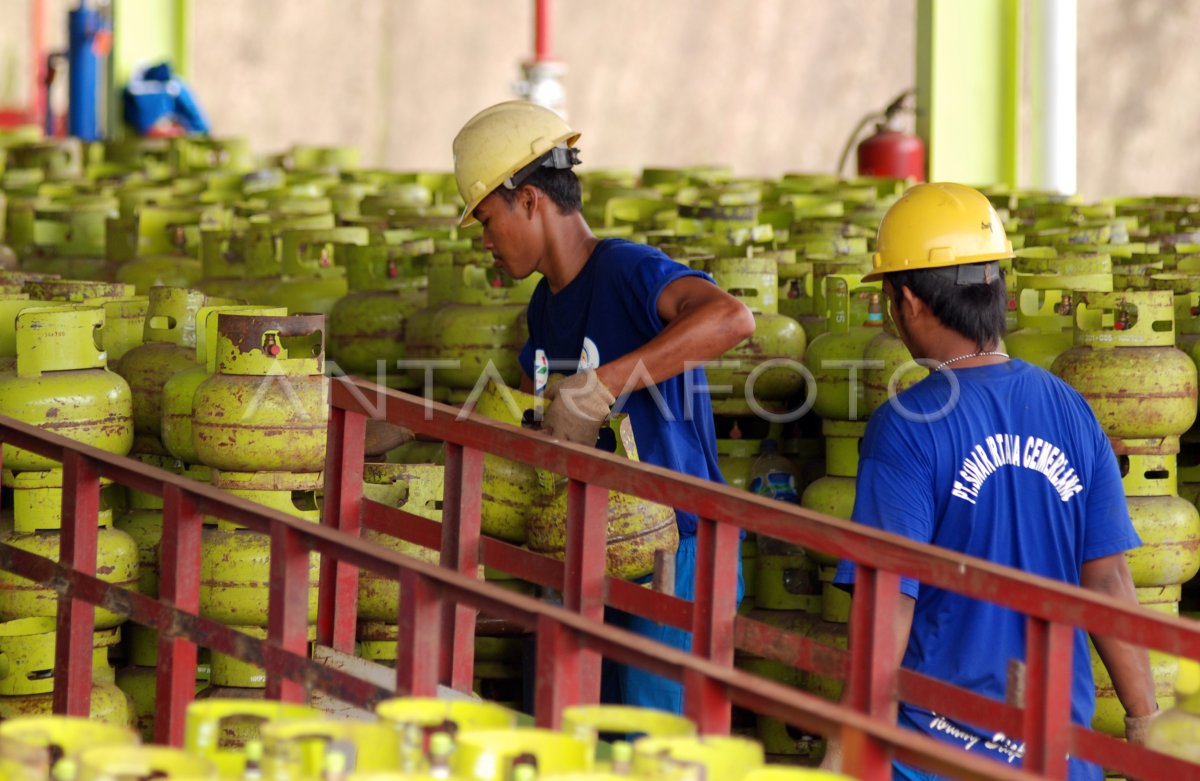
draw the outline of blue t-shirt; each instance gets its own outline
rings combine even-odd
[[[537,286],[528,307],[529,340],[520,353],[520,364],[528,376],[535,379],[535,392],[541,393],[536,367],[548,365],[550,373],[572,374],[583,368],[597,368],[645,345],[662,331],[666,325],[657,312],[658,299],[665,286],[678,279],[693,276],[711,281],[710,277],[669,258],[658,249],[618,239],[601,240],[577,276],[555,295],[544,278]],[[613,411],[629,413],[640,461],[718,482],[723,482],[717,463],[715,433],[704,367],[697,367],[669,379],[618,398]],[[696,515],[677,511],[677,521],[681,535],[695,535]]]
[[[1018,359],[999,364],[933,374],[871,415],[862,445],[853,520],[914,539],[1078,586],[1083,562],[1123,552],[1141,544],[1129,516],[1119,471],[1111,446],[1086,401],[1060,378]],[[904,578],[901,591],[917,600],[903,666],[996,699],[1004,701],[1009,659],[1025,659],[1026,620],[1020,613]],[[1024,744],[902,702],[899,723],[950,743],[1018,766]],[[1071,716],[1077,724],[1091,725],[1095,692],[1086,633],[1075,631]],[[1100,779],[1099,767],[1072,760],[1071,779]],[[853,563],[842,561],[834,582],[853,583]]]

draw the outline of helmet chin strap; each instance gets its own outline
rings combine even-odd
[[[956,286],[963,286],[979,284],[988,284],[1000,278],[1001,274],[998,261],[988,261],[984,262],[949,267],[931,268],[926,270],[944,278],[952,280]]]

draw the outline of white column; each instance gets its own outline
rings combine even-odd
[[[1032,187],[1071,194],[1077,191],[1077,0],[1028,0],[1030,28],[1031,138]]]

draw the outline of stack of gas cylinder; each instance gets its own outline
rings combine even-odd
[[[363,169],[353,149],[307,146],[255,161],[241,140],[134,140],[93,145],[14,133],[0,141],[0,412],[172,469],[308,520],[318,519],[328,375],[348,373],[459,404],[515,425],[537,425],[539,401],[513,390],[521,378],[516,356],[526,337],[524,311],[537,277],[514,281],[496,270],[475,229],[456,228],[459,206],[451,174]],[[722,166],[583,171],[584,212],[597,235],[646,242],[711,277],[754,311],[758,331],[708,370],[720,461],[729,483],[750,488],[766,440],[795,467],[795,485],[804,506],[847,518],[853,505],[858,446],[870,412],[925,375],[896,336],[879,285],[862,283],[879,219],[905,186],[899,181],[791,174],[774,179],[741,179]],[[1090,205],[1071,197],[988,190],[1018,253],[1006,270],[1010,293],[1008,352],[1061,374],[1092,402],[1119,455],[1131,512],[1146,545],[1129,556],[1141,601],[1157,610],[1187,612],[1200,524],[1191,503],[1200,492],[1200,431],[1194,427],[1200,318],[1200,201],[1184,198],[1117,198]],[[744,611],[828,643],[844,646],[847,601],[830,583],[833,559],[772,541],[750,539],[743,547],[748,593]],[[566,488],[560,477],[490,455],[484,460],[484,532],[561,557]],[[267,595],[266,540],[227,521],[206,519],[204,613],[261,636]],[[161,499],[105,487],[100,547],[116,578],[154,594]],[[440,442],[412,442],[363,470],[366,495],[426,519],[439,520],[442,485]],[[5,537],[54,553],[59,466],[6,447],[3,482],[15,518]],[[645,578],[657,553],[675,546],[670,510],[614,494],[609,505],[609,571],[622,577]],[[0,575],[0,643],[25,643],[43,666],[52,643],[53,599]],[[519,704],[521,644],[512,627],[482,616],[476,650],[480,685],[498,700]],[[362,655],[388,663],[395,655],[396,584],[364,576],[360,591]],[[122,679],[146,716],[154,634],[128,629]],[[778,723],[764,720],[757,727],[771,754],[815,754],[820,746]],[[261,686],[261,672],[218,656],[211,661],[217,689]],[[53,401],[58,380],[88,393],[119,425]],[[834,682],[748,658],[742,662],[805,688],[837,696]],[[638,433],[618,418],[600,444],[635,459]],[[45,695],[47,674],[0,680],[0,697]],[[115,643],[116,619],[99,612],[96,659],[103,668]],[[1114,730],[1121,713],[1100,675],[1097,726]],[[1174,660],[1154,657],[1162,702],[1170,700]],[[490,569],[486,577],[527,592],[531,585]],[[371,533],[379,543],[418,554],[392,537]],[[36,349],[52,333],[54,350]]]
[[[102,292],[87,285],[26,278],[22,294],[8,294],[3,303],[5,314],[0,346],[0,413],[111,452],[127,455],[134,441],[132,395],[125,380],[108,369],[107,356],[102,346],[106,309],[95,301]],[[54,589],[0,572],[0,653],[6,661],[0,681],[0,719],[50,711],[54,681],[55,621],[59,597]],[[61,542],[63,471],[60,462],[5,444],[3,486],[11,498],[11,516],[0,538],[8,544],[57,561]],[[118,643],[123,616],[98,608],[95,615],[95,662],[92,713],[95,719],[117,724],[129,724],[134,714],[126,696],[116,687],[108,650]],[[139,558],[135,540],[112,525],[118,498],[112,490],[103,490],[97,545],[101,579],[137,589]],[[6,272],[14,285],[21,274]]]
[[[579,706],[563,709],[561,731],[516,726],[517,713],[492,703],[405,698],[385,701],[376,706],[374,720],[330,720],[308,706],[231,699],[196,701],[188,709],[184,749],[141,745],[136,734],[122,727],[63,717],[19,718],[0,725],[0,770],[9,781],[98,781],[111,778],[219,779],[275,779],[279,781],[339,781],[347,779],[498,781],[641,779],[648,781],[713,778],[735,781],[798,781],[812,777],[812,770],[766,767],[761,746],[742,737],[698,736],[694,724],[681,716],[646,709],[610,706]],[[603,742],[602,736],[630,731],[639,736],[632,742]],[[836,781],[849,777],[827,772],[821,778]]]

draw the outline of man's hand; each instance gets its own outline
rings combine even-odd
[[[575,443],[593,446],[598,436],[600,428],[608,418],[615,398],[598,378],[594,370],[588,369],[546,386],[544,398],[551,402],[543,417],[542,430],[556,437]]]

